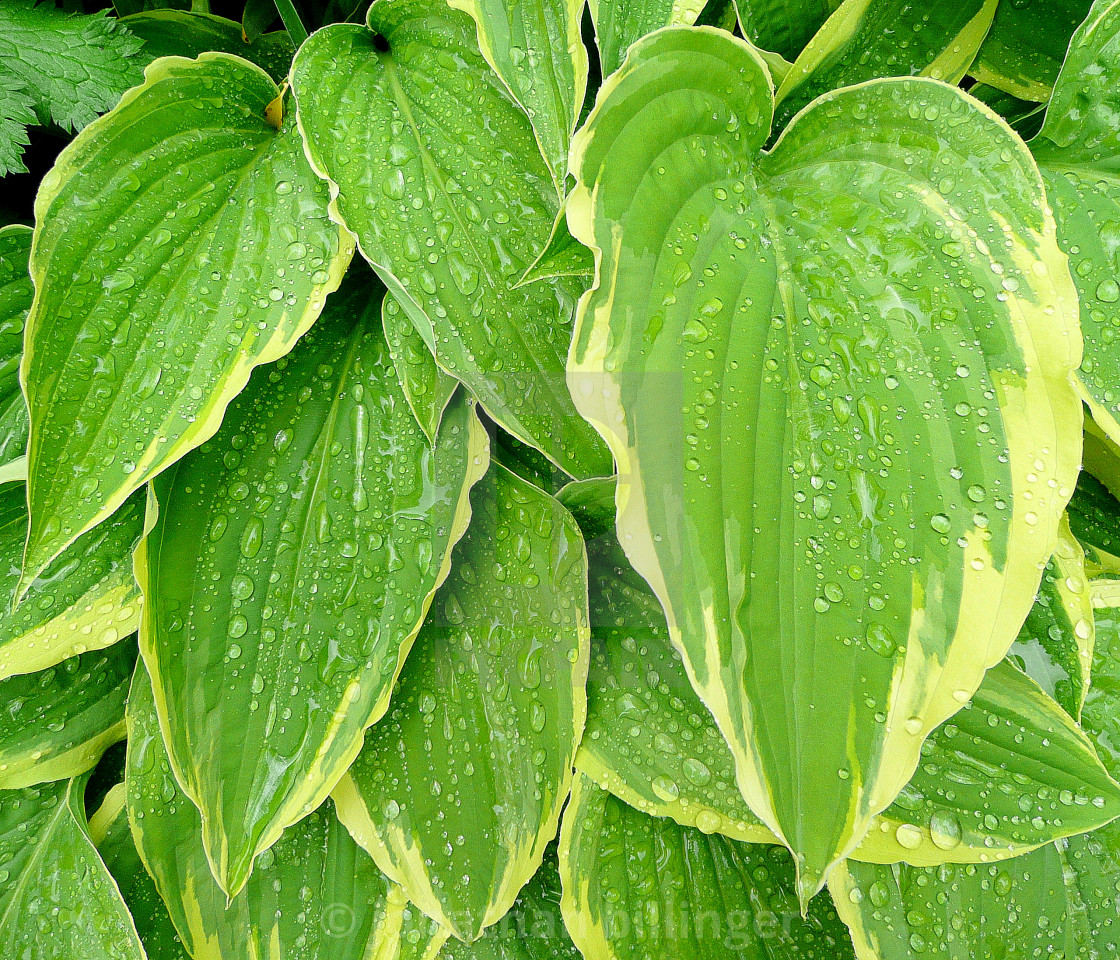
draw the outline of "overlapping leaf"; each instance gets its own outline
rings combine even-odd
[[[108,746],[124,738],[124,705],[136,658],[136,646],[132,640],[74,657],[44,671],[14,676],[0,682],[0,789],[15,789],[42,782],[74,777],[92,768]]]
[[[774,52],[791,61],[795,60],[826,20],[841,4],[841,0],[735,0],[740,25],[745,36],[764,50]]]
[[[29,228],[17,224],[0,228],[0,466],[5,466],[25,455],[28,435],[28,415],[18,376],[23,347],[24,326],[34,295],[28,266],[32,233]]]
[[[769,133],[773,94],[762,62],[748,46],[715,31],[670,29],[642,41],[608,84],[575,144],[577,187],[568,204],[572,232],[600,255],[597,286],[581,304],[568,375],[579,408],[607,438],[620,468],[619,531],[626,552],[669,611],[670,637],[683,650],[690,677],[734,750],[740,787],[754,812],[796,852],[805,901],[911,777],[924,736],[965,704],[988,668],[1003,658],[1030,607],[1079,463],[1081,408],[1069,376],[1080,360],[1075,295],[1031,159],[1019,140],[955,89],[931,80],[880,80],[824,96],[789,126],[771,153],[758,153]]]
[[[601,790],[588,777],[578,775],[565,815],[560,844],[560,870],[564,888],[562,907],[568,929],[584,960],[658,960],[665,957],[702,957],[706,960],[746,960],[757,957],[794,960],[840,960],[853,956],[849,936],[825,894],[812,899],[803,919],[798,903],[793,862],[787,851],[775,845],[747,844],[681,826],[668,819],[650,817]]]
[[[126,780],[128,818],[140,857],[150,874],[184,946],[195,960],[287,960],[293,956],[328,957],[332,960],[367,960],[376,945],[391,937],[405,901],[339,823],[330,802],[288,829],[275,847],[261,856],[243,891],[229,900],[213,879],[201,841],[202,824],[197,809],[179,789],[161,739],[150,678],[141,663],[131,689],[128,707],[128,760]]]
[[[292,70],[300,123],[313,165],[331,182],[335,208],[420,333],[441,367],[465,383],[502,427],[543,451],[573,476],[610,474],[607,452],[593,430],[576,415],[562,377],[578,283],[560,280],[513,288],[546,242],[560,201],[526,116],[478,52],[475,25],[467,14],[424,0],[381,0],[370,8],[367,27],[339,23],[316,32],[300,51]]]
[[[76,960],[95,957],[99,960],[144,960],[145,955],[132,920],[118,889],[89,838],[84,805],[84,791],[87,776],[14,790],[0,790],[0,939],[6,956],[39,960]]]
[[[20,577],[20,562],[27,533],[26,493],[23,482],[0,485],[0,598],[4,598],[0,616],[0,679],[42,670],[87,651],[104,648],[135,632],[140,620],[141,597],[132,572],[132,552],[143,529],[143,499],[139,493],[125,503],[108,521],[83,535],[31,582],[20,606],[10,609]]]
[[[29,497],[32,521],[25,561],[24,587],[74,539],[109,516],[130,494],[216,431],[227,403],[243,388],[253,367],[283,355],[316,318],[328,292],[336,287],[353,250],[349,238],[327,219],[326,189],[309,168],[291,116],[276,130],[263,111],[279,91],[262,69],[231,55],[211,52],[194,61],[167,57],[148,67],[144,84],[133,90],[112,113],[88,127],[64,150],[38,193],[31,272],[36,284],[21,373],[30,406]]]
[[[662,27],[673,25],[689,25],[694,24],[705,5],[705,0],[589,0],[589,7],[594,25],[603,77],[613,72],[621,66],[630,45],[645,35]]]
[[[965,708],[931,734],[914,775],[892,804],[878,816],[851,857],[872,862],[982,862],[1014,856],[1058,838],[1098,827],[1120,814],[1120,788],[1109,778],[1083,734],[1063,711],[1015,667],[1004,662],[988,672],[979,690]],[[736,786],[733,759],[711,716],[693,692],[678,653],[669,645],[664,615],[648,588],[620,557],[617,546],[606,538],[591,544],[590,604],[593,638],[586,733],[575,762],[578,769],[638,809],[741,841],[777,842],[743,800]],[[1045,680],[1083,646],[1071,629],[1023,653]],[[1065,628],[1065,613],[1044,590],[1028,622],[1044,633],[1047,622]],[[1090,802],[1068,808],[1060,796],[1073,791]]]
[[[390,691],[469,517],[468,490],[486,469],[486,437],[470,402],[461,396],[447,411],[433,448],[422,433],[397,383],[380,325],[382,289],[363,267],[331,298],[320,321],[288,357],[256,373],[214,437],[156,480],[152,491],[159,515],[137,554],[136,571],[146,598],[141,640],[176,777],[203,814],[204,845],[222,889],[236,894],[249,874],[254,857],[273,843],[284,828],[320,804],[358,753],[364,729],[386,712]]]
[[[927,4],[906,0],[846,0],[807,45],[777,89],[774,128],[780,131],[797,112],[821,94],[840,87],[881,77],[924,76],[956,83],[962,79],[987,33],[997,6],[996,0],[966,0],[954,3]]]
[[[404,669],[387,716],[367,733],[365,747],[335,792],[341,818],[386,874],[403,886],[410,900],[462,940],[475,940],[509,910],[523,885],[534,875],[554,834],[572,776],[572,760],[584,725],[587,660],[586,558],[578,527],[562,507],[535,487],[495,464],[471,494],[474,513],[468,532],[454,551],[450,576],[439,592]]]

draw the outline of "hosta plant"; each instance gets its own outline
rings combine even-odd
[[[4,957],[68,960],[513,960],[1114,958],[1120,942],[1120,0],[842,0],[249,0],[245,4],[0,0],[0,328],[0,943]]]

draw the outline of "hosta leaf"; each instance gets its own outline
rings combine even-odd
[[[1093,612],[1083,550],[1070,531],[1067,520],[1062,520],[1056,552],[1046,566],[1035,603],[1008,655],[1074,718],[1078,720],[1089,683],[1093,652]]]
[[[116,882],[134,923],[149,960],[189,960],[166,907],[140,858],[128,823],[125,784],[119,783],[111,789],[90,821],[89,833],[103,861]]]
[[[614,539],[614,532],[616,479],[611,477],[572,481],[560,489],[556,495],[558,500],[570,511],[580,527],[586,542],[605,536]]]
[[[452,7],[470,14],[477,24],[478,43],[481,52],[529,117],[541,149],[561,196],[565,193],[568,148],[586,92],[588,59],[581,37],[581,22],[584,0],[526,0],[512,4],[504,0],[449,0]]]
[[[87,776],[24,788],[0,791],[0,939],[7,957],[41,960],[144,960],[145,954],[122,896],[88,836],[83,796]]]
[[[772,51],[791,61],[795,60],[826,20],[841,5],[841,0],[735,0],[741,27],[745,37],[766,51]]]
[[[25,322],[32,302],[33,290],[28,266],[32,233],[31,229],[18,224],[0,228],[0,465],[7,465],[26,454],[28,431],[28,413],[18,378]]]
[[[581,302],[568,376],[581,412],[603,432],[619,465],[622,545],[669,612],[670,635],[685,655],[692,680],[734,750],[740,788],[757,815],[796,853],[805,899],[911,777],[925,735],[966,703],[988,667],[1002,659],[1029,609],[1079,463],[1081,409],[1069,375],[1079,361],[1075,296],[1031,160],[1021,141],[954,87],[923,79],[880,80],[825,95],[788,127],[771,153],[758,153],[769,132],[773,95],[762,62],[748,46],[714,30],[667,30],[636,44],[573,143],[578,183],[568,205],[574,236],[599,251],[598,286]]]
[[[1116,323],[1120,323],[1120,117],[1120,93],[1116,81],[1120,73],[1120,4],[1114,0],[1097,3],[1085,23],[1074,34],[1067,61],[1057,82],[1041,131],[1029,144],[1042,172],[1058,226],[1059,242],[1069,255],[1073,278],[1080,296],[1085,352],[1079,380],[1094,419],[1114,443],[1120,443],[1120,395],[1115,387],[1120,376],[1120,351],[1116,343]]]
[[[393,920],[403,906],[403,898],[338,822],[330,801],[289,829],[274,847],[261,856],[243,891],[229,901],[212,877],[200,839],[202,824],[197,810],[177,786],[160,734],[150,680],[141,662],[130,692],[128,711],[129,737],[126,781],[128,817],[139,854],[166,905],[179,936],[194,960],[288,960],[293,957],[328,957],[332,960],[367,960],[377,943],[391,935]]]
[[[846,0],[807,45],[777,89],[774,128],[780,131],[798,111],[820,95],[840,87],[881,77],[921,75],[956,84],[965,74],[989,28],[997,6],[996,0],[968,0],[930,5],[909,0]]]
[[[439,369],[426,344],[394,297],[387,293],[383,300],[382,321],[386,340],[401,387],[409,405],[428,439],[434,443],[445,410],[459,382]]]
[[[562,908],[567,927],[585,960],[658,960],[665,957],[701,957],[705,960],[746,960],[761,957],[794,960],[842,960],[853,955],[849,936],[825,895],[812,899],[804,920],[799,910],[792,857],[780,846],[742,843],[681,826],[668,819],[650,817],[601,790],[588,777],[578,775],[565,815],[560,844],[560,869],[564,890]]]
[[[589,280],[593,275],[594,265],[592,252],[572,237],[567,225],[566,208],[562,206],[555,219],[550,236],[544,248],[534,262],[530,265],[517,283],[518,287],[540,280],[559,277],[576,277]]]
[[[180,56],[194,58],[205,52],[218,51],[238,55],[262,67],[279,83],[286,78],[294,52],[292,41],[286,31],[277,31],[261,35],[248,44],[243,38],[241,26],[234,21],[207,13],[168,9],[157,9],[133,14],[120,20],[130,32],[145,42],[140,55],[149,62],[164,56]]]
[[[1098,958],[1114,956],[1118,947],[1117,892],[1120,888],[1120,825],[1115,821],[1092,832],[1061,840],[1023,856],[996,865],[943,867],[933,870],[897,865],[888,867],[849,863],[835,872],[829,884],[839,911],[851,928],[860,960],[907,960],[916,955],[933,960],[970,960],[980,956]],[[1120,775],[1120,618],[1120,581],[1095,581],[1091,589],[1097,618],[1092,684],[1083,711],[1083,727],[1095,744],[1102,762],[1115,775]],[[1095,802],[1079,790],[1068,787],[1057,795],[1066,815]]]
[[[481,938],[470,944],[450,938],[439,952],[439,960],[583,960],[565,928],[560,908],[562,892],[555,845],[550,845],[542,864],[533,878],[522,889],[512,908],[500,921],[486,930]]]
[[[975,83],[967,89],[970,95],[984,103],[1001,116],[1025,139],[1033,137],[1041,127],[1045,113],[1045,104],[1021,99],[989,85],[981,83]]]
[[[328,292],[336,287],[352,252],[349,238],[327,219],[325,188],[308,166],[291,116],[278,131],[264,119],[264,109],[279,91],[262,69],[227,54],[209,53],[194,61],[165,57],[147,68],[144,85],[134,89],[111,114],[89,126],[64,150],[36,196],[37,229],[30,263],[37,291],[29,317],[22,373],[31,412],[29,459],[31,528],[25,560],[24,585],[78,535],[110,516],[128,495],[215,432],[228,402],[243,388],[253,367],[283,355],[315,319]]]
[[[970,70],[971,74],[979,80],[1023,99],[1039,101],[1046,101],[1062,66],[1072,34],[1089,12],[1092,0],[1032,0],[1028,2],[1000,2],[990,30]]]
[[[466,14],[426,0],[379,0],[369,11],[368,27],[339,23],[317,31],[301,49],[292,70],[300,123],[313,165],[332,182],[337,214],[357,236],[361,248],[412,320],[441,367],[465,383],[493,418],[511,433],[537,447],[574,476],[610,474],[607,451],[592,429],[577,416],[562,377],[578,283],[558,281],[513,288],[547,239],[558,204],[555,188],[525,115],[479,53],[474,24]]]
[[[1091,577],[1102,573],[1120,574],[1120,504],[1099,480],[1083,471],[1078,478],[1074,497],[1070,501],[1067,515],[1071,532],[1084,548],[1086,573]]]
[[[12,611],[9,605],[20,577],[20,561],[27,532],[26,494],[23,483],[10,483],[0,486],[0,599],[0,679],[43,670],[81,653],[106,647],[135,632],[139,623],[141,599],[132,571],[132,552],[143,529],[143,500],[141,494],[133,497],[105,523],[83,535],[31,583],[22,603]]]
[[[926,863],[984,861],[1011,857],[1060,837],[1099,826],[1120,814],[1120,789],[1102,768],[1085,737],[1067,715],[1018,669],[1005,662],[991,669],[968,705],[934,732],[923,746],[921,764],[895,801],[872,821],[871,829],[851,857],[866,861]],[[733,758],[711,716],[692,690],[678,653],[670,647],[663,612],[642,580],[624,562],[616,545],[605,539],[591,544],[590,604],[593,639],[588,688],[588,720],[575,767],[638,809],[739,840],[776,843],[775,838],[750,810],[736,788]],[[1060,796],[1074,790],[1092,802],[1067,809]],[[1040,627],[1050,611],[1045,594],[1031,617]]]
[[[33,0],[6,0],[0,7],[0,84],[20,87],[33,99],[41,123],[53,122],[67,131],[80,129],[114,105],[125,90],[141,81],[139,50],[143,44],[122,25],[103,11],[91,15],[66,13],[49,3],[37,3]]]
[[[469,402],[462,397],[448,410],[433,451],[401,393],[380,327],[381,290],[359,273],[331,298],[321,319],[288,357],[254,375],[246,391],[232,403],[220,430],[209,442],[157,479],[152,489],[160,514],[136,555],[137,576],[147,600],[140,636],[176,778],[203,814],[203,842],[221,887],[234,894],[245,884],[255,856],[275,842],[283,829],[320,804],[360,750],[363,730],[384,714],[398,672],[470,516],[468,489],[486,469],[486,435]]]
[[[533,484],[552,496],[562,487],[569,483],[571,479],[535,449],[521,442],[499,428],[493,431],[491,450],[492,458],[517,476]]]
[[[387,875],[403,886],[410,900],[461,939],[473,940],[508,911],[521,888],[539,868],[546,845],[553,838],[572,775],[572,759],[584,725],[587,658],[586,560],[578,528],[562,506],[495,463],[472,493],[473,517],[467,533],[455,549],[450,576],[439,592],[404,669],[386,717],[367,732],[365,747],[335,792],[341,819]]]
[[[10,677],[0,683],[0,789],[19,788],[46,781],[73,777],[92,769],[108,746],[124,738],[124,705],[137,654],[132,640],[71,658],[44,671]]]
[[[621,66],[630,45],[648,33],[669,25],[692,25],[705,7],[705,0],[589,0],[589,8],[594,23],[596,43],[599,51],[602,75],[607,76]]]

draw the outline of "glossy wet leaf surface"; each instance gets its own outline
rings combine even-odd
[[[28,434],[28,414],[18,377],[20,361],[22,355],[24,326],[32,302],[33,290],[28,267],[32,230],[19,224],[0,228],[0,465],[8,464],[25,454]]]
[[[602,251],[598,287],[581,303],[568,377],[581,411],[604,433],[619,465],[622,546],[669,611],[670,637],[683,650],[693,682],[734,750],[740,787],[755,813],[795,851],[807,897],[911,777],[924,736],[967,702],[986,669],[1003,658],[1031,604],[1078,466],[1081,413],[1070,375],[1079,361],[1075,296],[1029,154],[1015,137],[953,87],[920,78],[876,81],[822,97],[764,154],[773,97],[762,61],[745,45],[717,32],[665,30],[635,46],[575,141],[577,186],[568,206],[573,234]]]
[[[257,372],[244,393],[232,404],[218,433],[156,481],[153,490],[158,516],[137,557],[137,573],[148,600],[141,638],[177,778],[204,815],[206,850],[223,889],[235,894],[250,873],[253,857],[273,843],[284,828],[320,803],[357,755],[364,729],[384,714],[394,682],[469,517],[468,489],[486,469],[486,437],[470,403],[461,396],[445,414],[434,448],[423,434],[401,392],[380,326],[381,290],[362,270],[331,297],[320,320],[289,356]]]
[[[968,704],[927,739],[914,777],[878,817],[851,857],[872,862],[980,862],[1013,856],[1057,838],[1100,826],[1120,814],[1120,787],[1111,781],[1073,721],[1030,680],[1007,661],[992,669]],[[693,692],[678,654],[670,647],[663,613],[648,588],[619,555],[618,547],[605,539],[591,544],[590,603],[593,641],[588,686],[588,721],[575,766],[599,784],[637,808],[701,830],[751,842],[777,842],[772,834],[753,814],[737,790],[731,753],[706,709]],[[1031,616],[1040,629],[1049,613],[1045,593]]]
[[[94,957],[106,960],[142,960],[145,956],[129,913],[115,884],[89,838],[83,799],[86,776],[15,790],[0,790],[0,940],[7,956],[40,960],[83,960]]]
[[[137,654],[135,642],[130,639],[101,650],[90,651],[42,671],[0,679],[0,789],[15,789],[41,782],[74,777],[92,768],[108,746],[124,738],[124,705]]]
[[[439,592],[406,664],[386,717],[368,731],[363,750],[335,793],[343,821],[389,876],[402,885],[411,900],[461,939],[472,940],[503,916],[540,865],[547,843],[553,838],[572,775],[572,759],[584,725],[587,658],[586,557],[577,526],[564,509],[538,489],[495,464],[472,492],[472,525],[454,551],[450,576]]]
[[[291,115],[278,131],[264,118],[264,107],[278,95],[275,83],[259,68],[228,54],[212,53],[191,61],[167,57],[148,67],[145,80],[111,114],[87,128],[63,152],[36,197],[37,230],[30,269],[38,287],[29,318],[23,372],[31,414],[29,464],[32,528],[26,557],[25,584],[82,532],[103,521],[134,491],[214,432],[229,401],[243,388],[253,367],[283,355],[314,320],[352,255],[350,240],[326,217],[327,190],[308,165]]]
[[[368,27],[338,23],[317,32],[301,50],[292,73],[301,126],[313,165],[338,189],[334,206],[434,354],[440,366],[465,383],[500,425],[538,448],[573,475],[608,475],[611,471],[606,449],[593,430],[576,415],[563,375],[575,301],[582,288],[573,279],[513,287],[547,242],[560,200],[526,117],[478,51],[474,21],[464,13],[422,0],[384,0],[370,8]]]
[[[678,825],[670,819],[652,817],[631,807],[579,775],[565,816],[560,845],[560,871],[564,889],[562,907],[569,931],[585,960],[655,960],[666,957],[697,957],[706,960],[842,960],[853,956],[849,935],[825,894],[813,899],[803,920],[798,902],[792,857],[780,846],[743,843]]]
[[[791,61],[795,60],[826,20],[840,5],[841,0],[735,0],[739,20],[744,36],[766,51],[772,51]]]
[[[599,53],[603,77],[613,72],[621,66],[630,45],[652,31],[671,25],[689,25],[694,24],[705,5],[704,0],[589,0],[589,7],[595,28],[595,38]]]
[[[106,522],[82,536],[33,581],[19,606],[12,609],[27,532],[26,494],[23,482],[0,485],[0,598],[0,678],[40,671],[86,651],[104,648],[135,632],[139,623],[141,599],[132,571],[132,552],[143,530],[143,494],[136,494]]]

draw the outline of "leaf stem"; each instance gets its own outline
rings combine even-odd
[[[292,40],[297,50],[308,37],[308,33],[294,5],[292,0],[275,0],[276,6],[286,29]]]

